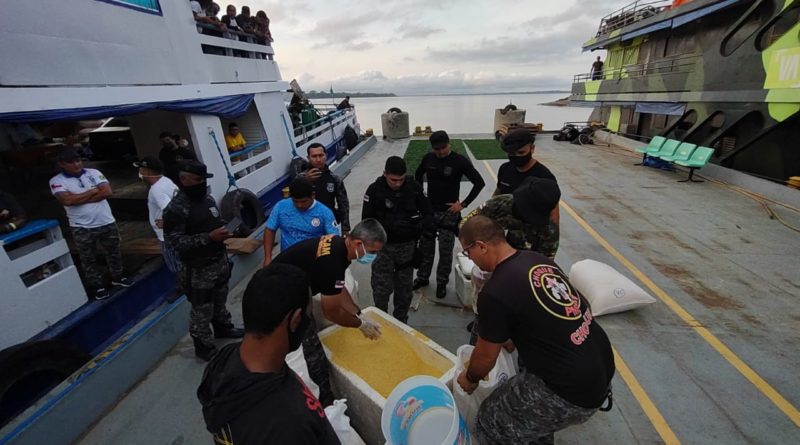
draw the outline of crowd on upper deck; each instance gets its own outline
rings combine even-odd
[[[219,15],[221,8],[217,3],[210,0],[191,0],[190,4],[196,23],[205,25],[202,32],[212,34],[227,32],[233,36],[244,37],[254,37],[258,44],[269,45],[273,40],[269,27],[270,21],[264,10],[260,10],[252,17],[249,6],[243,6],[238,15],[236,5],[228,4],[225,13],[220,19]]]

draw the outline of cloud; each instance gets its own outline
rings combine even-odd
[[[387,42],[404,41],[414,39],[423,39],[435,34],[444,32],[444,29],[429,26],[406,23],[396,28],[394,37]]]

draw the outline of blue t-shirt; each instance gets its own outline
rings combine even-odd
[[[340,231],[332,211],[315,200],[309,209],[303,212],[299,211],[294,205],[291,198],[286,198],[277,203],[273,208],[267,221],[266,227],[273,231],[281,230],[281,251],[285,251],[289,247],[301,241],[326,235],[340,235]]]

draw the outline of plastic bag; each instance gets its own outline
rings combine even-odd
[[[314,395],[315,397],[319,398],[319,386],[311,379],[303,353],[303,347],[301,347],[287,355],[285,360],[288,366],[300,377],[303,382]]]
[[[347,409],[346,399],[335,400],[333,404],[324,409],[326,417],[333,428],[338,438],[342,445],[365,445],[363,441],[360,437],[350,425],[350,419],[345,413]]]
[[[474,433],[475,422],[479,407],[488,396],[498,387],[517,374],[515,362],[512,355],[502,348],[496,364],[485,379],[481,381],[475,391],[470,395],[463,391],[456,378],[464,371],[474,349],[472,345],[462,345],[457,351],[458,362],[453,383],[453,393],[457,408],[464,419],[471,433]]]

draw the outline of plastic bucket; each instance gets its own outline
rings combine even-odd
[[[416,376],[405,380],[398,385],[387,398],[382,414],[381,425],[383,433],[388,445],[470,445],[471,440],[466,424],[457,409],[451,392],[441,381],[430,376]]]

